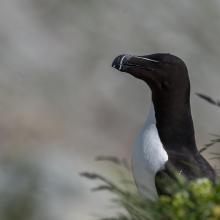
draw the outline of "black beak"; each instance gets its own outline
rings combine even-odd
[[[150,64],[149,65],[153,63],[154,64],[160,62],[158,61],[144,57],[140,56],[135,56],[124,54],[125,55],[120,55],[115,58],[112,64],[112,67],[122,72],[126,72],[129,68],[135,67],[141,69],[148,69],[146,64]]]

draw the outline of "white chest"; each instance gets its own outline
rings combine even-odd
[[[156,125],[154,109],[152,104],[149,116],[143,129],[139,136],[133,151],[132,160],[133,175],[140,192],[145,196],[149,195],[149,192],[156,193],[155,186],[155,174],[160,170],[164,168],[164,166],[168,159],[168,155],[164,149],[159,136]]]

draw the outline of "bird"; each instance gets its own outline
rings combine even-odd
[[[182,176],[189,181],[200,178],[207,178],[214,182],[216,178],[215,171],[202,155],[200,154],[196,144],[194,126],[191,112],[190,97],[190,81],[187,67],[184,61],[180,58],[174,55],[167,53],[157,53],[147,55],[139,56],[127,54],[119,55],[113,60],[112,67],[122,72],[125,72],[147,84],[151,91],[151,104],[147,119],[135,143],[132,156],[132,170],[135,182],[139,191],[142,196],[150,198],[154,198],[159,195],[166,194],[164,182],[167,178],[169,184],[176,181],[174,173]]]

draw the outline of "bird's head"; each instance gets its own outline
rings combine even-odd
[[[146,55],[142,56],[124,55],[120,55],[115,58],[111,66],[122,72],[128,73],[137,78],[142,80],[148,84],[152,91],[152,96],[163,96],[168,97],[176,95],[177,96],[185,96],[189,98],[190,86],[189,78],[187,68],[184,62],[179,58],[173,55],[169,54],[158,53],[156,54]]]

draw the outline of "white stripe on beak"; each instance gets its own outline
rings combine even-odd
[[[126,57],[126,55],[124,55],[121,60],[120,62],[119,71],[121,71],[123,63],[123,61]]]

